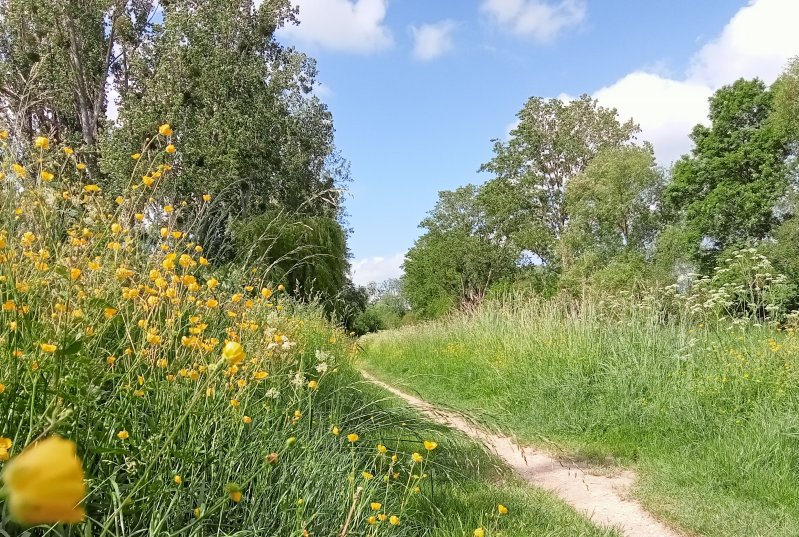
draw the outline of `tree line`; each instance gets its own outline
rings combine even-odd
[[[454,308],[471,308],[492,292],[520,289],[549,297],[557,292],[583,293],[586,288],[609,293],[657,284],[669,285],[710,273],[740,248],[756,248],[791,284],[790,306],[799,308],[799,177],[796,170],[799,153],[799,59],[794,59],[771,87],[758,80],[739,80],[716,91],[709,101],[709,125],[697,125],[690,134],[694,149],[667,169],[657,165],[652,145],[640,139],[640,128],[632,121],[622,122],[616,110],[605,108],[588,95],[569,101],[531,97],[518,114],[518,123],[506,140],[494,140],[493,158],[479,169],[492,175],[485,183],[440,192],[436,205],[419,225],[424,231],[405,257],[402,293],[416,316],[432,318]]]

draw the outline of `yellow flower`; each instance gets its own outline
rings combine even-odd
[[[231,406],[235,407],[233,408],[238,408],[240,405],[240,401],[237,399],[231,399],[230,402]]]
[[[76,268],[72,268],[70,271],[70,277],[72,281],[75,281],[81,277],[82,272],[80,269]]]
[[[239,503],[241,501],[242,497],[242,492],[239,490],[233,490],[229,491],[229,496],[231,500],[235,503]]]
[[[285,290],[285,286],[283,284],[279,284],[281,285],[278,285],[277,290],[281,292]]]
[[[168,214],[173,212],[174,211],[174,207],[171,205],[168,205],[164,206],[164,212]]]
[[[367,471],[363,471],[362,474],[362,478],[363,476],[364,480],[370,480],[374,478],[374,475],[371,473]]]
[[[34,143],[35,148],[44,150],[49,149],[49,139],[43,136],[39,136],[35,138]]]
[[[75,151],[71,148],[69,147],[65,147],[64,146],[63,151],[67,156],[72,155],[74,152]]]
[[[6,461],[9,459],[9,455],[8,451],[14,443],[10,438],[0,437],[0,461]]]
[[[435,450],[438,446],[437,442],[433,441],[425,440],[424,442],[424,446],[427,451],[431,451]]]
[[[272,293],[271,289],[267,288],[263,288],[262,290],[261,288],[261,294],[264,299],[268,299],[272,294]]]
[[[57,346],[52,344],[45,343],[41,343],[40,346],[41,350],[46,353],[53,353],[57,350]]]
[[[159,128],[159,133],[163,136],[171,136],[173,133],[173,131],[170,125],[171,124],[164,123],[166,124],[162,124]]]
[[[384,454],[388,451],[387,450],[386,446],[382,444],[378,444],[377,447],[377,451],[382,454]]]
[[[120,430],[117,434],[117,437],[121,440],[125,440],[129,438],[129,434],[128,431],[124,430]]]
[[[4,140],[8,139],[9,135],[9,131],[7,130],[0,130],[0,139]]]
[[[43,181],[48,182],[52,181],[54,178],[54,174],[48,171],[44,170],[43,169],[40,173],[40,177]]]
[[[172,154],[176,152],[176,149],[174,145],[172,144],[166,145],[165,152]]]
[[[382,505],[380,502],[371,502],[370,504],[370,508],[374,511],[378,511],[381,509]]]
[[[15,163],[11,166],[16,175],[20,177],[25,177],[27,173],[24,167],[19,164]]]
[[[146,175],[142,177],[142,182],[146,187],[152,186],[155,180],[152,176]]]
[[[337,436],[340,434],[340,430],[339,427],[334,425],[331,429],[331,434],[335,436]]]
[[[229,365],[236,365],[242,362],[246,356],[240,343],[233,341],[227,341],[222,351],[222,355]]]
[[[249,424],[252,422],[252,418],[246,415],[242,417],[242,419],[243,423],[248,424]]]
[[[173,479],[173,480],[177,485],[181,485],[183,482],[182,477],[179,475],[175,475]]]
[[[135,220],[140,222],[144,220],[144,215],[141,213],[136,213],[134,216]]]
[[[133,160],[137,160],[141,158],[141,153],[135,153],[131,155],[131,157]]]
[[[87,193],[94,193],[99,192],[102,190],[101,189],[98,185],[94,184],[89,184],[84,186],[83,190]]]
[[[498,512],[500,515],[504,515],[508,514],[508,508],[502,504],[498,504],[497,508]]]
[[[355,433],[351,433],[347,435],[347,439],[350,443],[354,443],[358,441],[359,439],[359,435]]]
[[[0,394],[4,393],[5,389],[5,385],[1,383],[0,384]]]
[[[400,523],[400,518],[395,515],[393,515],[389,517],[389,523],[394,526],[398,526]]]
[[[421,463],[423,460],[423,456],[420,454],[416,452],[412,454],[412,460],[417,463]]]
[[[198,519],[199,519],[202,513],[200,507],[196,507],[193,511],[193,516]]]
[[[484,537],[485,535],[483,528],[476,528],[473,533],[474,537]]]
[[[211,195],[209,194],[204,194],[202,197],[203,201],[206,202],[210,202],[211,200]]]
[[[28,447],[7,465],[3,473],[3,480],[8,493],[8,505],[11,516],[20,523],[28,525],[63,523],[78,523],[83,521],[85,513],[80,504],[85,495],[85,488],[82,465],[76,454],[76,446],[72,441],[53,436]]]
[[[85,163],[78,163],[77,165],[76,163],[76,168],[81,171],[86,169],[86,167],[87,167]]]
[[[105,307],[107,308],[104,308],[104,315],[106,319],[110,319],[114,317],[116,314],[118,310],[114,308],[109,307]]]
[[[370,516],[367,518],[367,522],[371,525],[377,524],[376,523],[377,520],[375,516]]]
[[[316,390],[318,386],[318,382],[314,380],[311,380],[308,385],[309,389],[314,390]]]

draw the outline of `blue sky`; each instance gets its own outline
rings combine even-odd
[[[419,235],[418,223],[435,203],[438,191],[488,179],[477,168],[491,157],[491,138],[504,138],[525,101],[532,96],[565,97],[588,93],[641,123],[645,138],[652,140],[661,163],[666,164],[691,147],[687,137],[690,127],[706,117],[706,99],[714,90],[740,76],[759,76],[771,83],[788,58],[799,54],[799,35],[793,27],[799,16],[798,0],[431,0],[294,0],[300,7],[301,26],[282,31],[280,38],[318,58],[320,95],[334,113],[337,145],[351,164],[353,181],[347,206],[354,233],[351,239],[355,282],[362,283],[398,275],[403,255]]]

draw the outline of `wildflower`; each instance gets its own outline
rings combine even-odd
[[[9,131],[7,130],[0,130],[0,139],[5,140],[7,140],[9,136]]]
[[[106,319],[110,319],[114,317],[116,314],[118,310],[114,308],[109,307],[105,307],[107,308],[104,308],[104,315]]]
[[[43,352],[52,354],[53,353],[57,350],[57,346],[52,344],[47,343],[43,343],[39,345],[41,346],[40,347]]]
[[[159,133],[163,136],[171,136],[173,133],[173,131],[170,125],[171,124],[166,123],[162,124],[159,128]]]
[[[372,525],[376,524],[377,518],[374,516],[369,516],[367,519],[368,524]]]
[[[181,485],[183,482],[183,480],[181,476],[180,475],[176,475],[173,477],[173,481],[178,485]]]
[[[222,355],[230,366],[236,365],[242,362],[246,356],[240,343],[233,341],[227,341],[222,351]]]
[[[76,165],[76,169],[77,169],[81,171],[85,170],[87,166],[86,165],[85,163],[79,163],[77,164]]]
[[[141,153],[135,153],[131,155],[131,158],[134,160],[139,160],[141,157],[142,156]]]
[[[48,182],[52,181],[54,178],[54,174],[48,171],[44,170],[43,169],[40,173],[40,177],[43,181]]]
[[[211,201],[211,195],[209,194],[204,194],[202,197],[203,201],[206,202],[206,203]]]
[[[431,451],[435,450],[438,446],[437,442],[433,441],[425,440],[424,442],[424,446],[427,451]]]
[[[166,146],[165,151],[167,153],[172,154],[176,152],[176,149],[174,145],[172,144],[170,144]]]
[[[269,299],[272,294],[272,293],[271,289],[267,288],[263,288],[262,290],[261,288],[261,296],[265,299]]]
[[[281,292],[285,290],[285,286],[283,284],[279,284],[281,285],[278,285],[277,290]]]
[[[314,380],[311,380],[308,385],[309,389],[314,390],[316,390],[318,386],[318,382]]]
[[[63,151],[66,155],[71,156],[73,153],[74,155],[74,150],[72,148],[68,147],[64,147],[63,150]]]
[[[49,139],[43,136],[39,136],[35,138],[34,143],[35,148],[40,149],[46,150],[49,149]]]
[[[124,198],[121,196],[117,196],[115,199],[115,203],[118,205],[122,205],[124,202]]]
[[[349,442],[354,444],[355,443],[359,440],[359,435],[355,433],[351,433],[347,435],[347,439]]]
[[[484,537],[485,535],[484,529],[482,528],[476,528],[473,533],[474,537]]]
[[[200,506],[193,509],[193,516],[197,519],[199,519],[201,517],[202,513]]]
[[[87,193],[96,193],[101,191],[101,189],[98,185],[94,184],[89,184],[84,186],[83,190]]]
[[[340,434],[340,430],[338,426],[334,425],[331,429],[331,434],[335,436],[337,436]]]
[[[380,502],[371,502],[370,504],[370,508],[374,511],[378,511],[381,509],[382,505]]]
[[[377,451],[382,454],[384,454],[388,451],[387,450],[386,446],[382,444],[378,444],[377,447]]]
[[[85,495],[85,486],[82,465],[76,454],[76,446],[72,441],[53,436],[28,447],[7,465],[3,473],[3,480],[8,493],[8,508],[13,519],[26,525],[82,522],[85,516],[83,508],[79,505]]]
[[[500,515],[504,515],[508,514],[508,508],[502,504],[498,504],[497,509],[497,510]]]
[[[129,438],[129,434],[128,431],[124,430],[120,430],[117,434],[117,437],[121,440],[125,440]]]
[[[152,186],[155,180],[152,176],[146,175],[142,177],[142,184],[143,184],[148,187]]]
[[[12,168],[15,174],[20,177],[24,177],[28,174],[27,173],[26,169],[18,163],[13,163]]]
[[[413,461],[417,463],[421,463],[423,460],[423,456],[417,452],[414,452],[411,457]]]
[[[240,405],[240,401],[237,399],[231,399],[230,402],[231,406],[235,407],[233,408],[238,408]]]
[[[362,474],[363,479],[368,481],[374,478],[374,475],[371,473],[367,471],[363,471]]]
[[[398,526],[400,524],[400,520],[398,516],[394,515],[393,515],[389,517],[389,523],[394,526]]]
[[[242,492],[240,491],[230,491],[229,494],[230,499],[235,503],[239,503],[241,501],[242,497]]]
[[[70,271],[70,277],[72,281],[75,281],[79,279],[82,273],[81,269],[76,268],[72,268]]]
[[[249,424],[252,422],[252,418],[246,415],[242,417],[242,419],[243,423],[248,424]]]

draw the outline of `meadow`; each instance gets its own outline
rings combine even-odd
[[[662,300],[638,300],[628,297],[573,300],[504,300],[486,304],[473,313],[454,313],[440,320],[363,337],[362,366],[385,381],[436,404],[458,410],[486,426],[514,435],[519,441],[550,452],[566,460],[609,470],[622,466],[634,469],[640,476],[632,493],[654,514],[690,533],[712,536],[789,536],[799,534],[799,437],[799,373],[797,369],[799,339],[788,321],[779,325],[691,314],[691,310],[669,313]]]
[[[213,211],[213,195],[166,205],[155,201],[157,190],[170,181],[175,147],[168,124],[133,158],[137,163],[131,182],[121,193],[104,192],[94,181],[79,154],[69,147],[54,147],[44,136],[35,139],[35,151],[24,163],[15,160],[8,131],[0,131],[0,149],[4,151],[0,189],[0,456],[4,486],[0,530],[10,535],[324,535],[395,536],[520,535],[532,530],[547,535],[607,535],[546,494],[526,489],[476,444],[424,421],[362,380],[351,363],[358,344],[325,315],[321,305],[297,302],[267,273],[235,265],[215,266],[193,240],[192,226],[180,214],[191,203]]]

